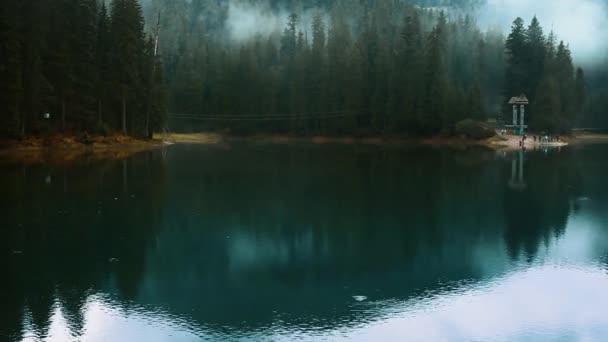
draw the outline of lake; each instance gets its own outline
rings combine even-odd
[[[215,146],[178,145],[162,150],[141,153],[124,160],[102,161],[92,157],[66,161],[49,158],[33,163],[0,159],[2,230],[0,240],[0,341],[517,341],[608,341],[608,145],[584,145],[552,150],[504,153],[477,148],[457,149],[405,146],[323,145],[272,145],[235,143]]]

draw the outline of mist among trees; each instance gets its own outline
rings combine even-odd
[[[529,124],[533,130],[567,134],[577,124],[602,124],[605,104],[593,100],[603,98],[596,81],[603,68],[595,68],[587,83],[584,70],[575,67],[568,43],[544,29],[532,13],[521,13],[530,20],[516,19],[510,33],[480,28],[473,16],[466,15],[468,9],[478,5],[479,1],[339,1],[288,1],[144,0],[142,5],[135,0],[36,0],[1,4],[0,19],[2,62],[0,69],[1,132],[17,135],[55,131],[121,132],[143,137],[168,126],[197,122],[196,129],[227,130],[237,133],[348,134],[397,134],[409,136],[451,134],[456,123],[464,119],[510,121],[511,113],[507,100],[524,92],[531,101]],[[160,47],[155,57],[155,36],[160,13]]]

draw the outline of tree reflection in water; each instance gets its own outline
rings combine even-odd
[[[19,341],[24,333],[45,337],[58,307],[72,336],[81,336],[86,325],[87,302],[92,296],[107,296],[127,314],[136,309],[162,310],[201,327],[228,334],[232,331],[260,331],[276,324],[312,329],[329,329],[375,319],[382,311],[359,310],[353,296],[363,295],[377,302],[416,300],[438,291],[449,291],[465,282],[478,282],[507,273],[513,261],[533,262],[540,248],[563,235],[577,198],[596,191],[606,164],[597,165],[598,150],[590,149],[525,153],[523,172],[526,188],[511,188],[512,156],[501,157],[490,151],[473,149],[457,151],[430,148],[354,146],[235,146],[228,149],[200,146],[178,146],[164,154],[160,151],[140,154],[123,161],[96,162],[76,161],[67,165],[28,165],[2,164],[0,170],[4,196],[0,201],[0,211],[8,224],[2,232],[0,261],[4,276],[1,285],[0,334]],[[598,211],[607,200],[605,192],[597,192]]]

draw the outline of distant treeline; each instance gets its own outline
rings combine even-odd
[[[170,2],[161,0],[150,0],[149,13],[163,12],[163,57],[169,94],[169,108],[183,119],[199,116],[208,122],[205,127],[212,129],[228,128],[239,131],[291,132],[304,134],[333,133],[386,133],[425,135],[451,132],[456,122],[469,118],[483,120],[490,118],[511,122],[511,109],[507,104],[509,97],[525,93],[533,104],[527,111],[532,129],[566,133],[574,126],[581,113],[585,99],[585,84],[582,70],[575,71],[568,46],[552,34],[545,35],[536,17],[527,28],[520,18],[513,23],[513,31],[506,40],[502,33],[493,31],[483,32],[473,18],[435,9],[427,9],[400,1],[321,1],[317,10],[310,8],[310,2],[292,1],[293,12],[287,19],[287,25],[275,34],[259,35],[246,41],[228,42],[223,18],[228,21],[227,4],[207,0]],[[277,7],[277,1],[249,1],[266,10]],[[276,115],[280,120],[254,120],[265,115]],[[453,4],[471,4],[470,0]]]
[[[13,135],[57,131],[123,132],[137,136],[149,136],[150,132],[165,128],[167,112],[174,113],[176,118],[201,120],[205,129],[229,129],[240,132],[272,132],[306,134],[383,134],[431,135],[451,132],[457,122],[468,118],[510,120],[511,110],[506,103],[509,97],[526,93],[532,104],[528,111],[531,129],[567,133],[583,116],[587,96],[583,71],[574,68],[568,45],[558,41],[554,34],[545,35],[536,18],[527,26],[518,17],[507,40],[501,32],[480,30],[473,18],[434,8],[425,8],[406,1],[381,0],[375,1],[317,1],[315,10],[312,1],[239,1],[266,6],[271,12],[277,7],[291,10],[286,26],[268,34],[241,41],[230,40],[226,32],[230,1],[204,0],[145,0],[147,23],[145,35],[142,10],[137,0],[31,0],[27,1],[2,1],[0,7],[0,132]],[[160,13],[160,57],[154,57],[156,22]],[[449,5],[462,6],[475,1],[450,1]],[[446,4],[442,1],[422,1],[419,5]]]
[[[108,9],[105,3],[94,0],[39,0],[17,1],[0,1],[0,133],[14,136],[51,132],[80,132],[85,131],[103,133],[118,131],[137,136],[148,136],[151,131],[160,129],[164,124],[166,109],[159,59],[154,57],[154,40],[144,35],[144,20],[141,7],[137,0],[108,0]]]

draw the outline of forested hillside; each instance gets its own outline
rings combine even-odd
[[[149,136],[151,131],[161,128],[166,112],[160,60],[154,57],[154,41],[144,34],[144,20],[141,7],[137,0],[112,0],[107,4],[93,0],[31,0],[27,1],[0,1],[0,90],[0,132],[5,135],[17,136],[50,132],[80,132],[84,131],[103,133],[115,131],[137,136]]]
[[[582,70],[575,72],[569,47],[552,33],[546,34],[535,17],[528,26],[520,18],[514,22],[513,31],[506,40],[502,32],[481,30],[473,18],[450,6],[475,6],[471,1],[433,2],[442,8],[426,8],[399,1],[319,1],[316,8],[313,1],[242,1],[238,2],[150,0],[146,7],[151,16],[158,12],[164,13],[162,43],[171,110],[180,117],[204,119],[208,128],[228,128],[245,131],[267,131],[307,133],[388,132],[421,135],[449,132],[456,122],[467,118],[480,119],[493,118],[510,120],[512,110],[505,105],[509,97],[525,93],[534,105],[529,111],[532,129],[567,133],[581,113],[585,96]],[[249,20],[257,20],[248,29],[261,30],[259,34],[250,33],[247,39],[234,38],[234,31]],[[265,30],[266,22],[274,22],[275,15],[283,15],[286,22],[274,31]],[[249,12],[233,19],[232,13]],[[267,115],[277,116],[272,120],[266,120]]]
[[[480,29],[474,17],[463,14],[481,1],[313,0],[143,0],[142,4],[135,0],[33,0],[24,2],[4,0],[0,6],[0,129],[3,134],[22,135],[48,132],[122,132],[136,136],[147,136],[166,127],[168,113],[171,121],[198,122],[197,129],[229,129],[235,132],[269,132],[303,134],[377,134],[430,135],[451,132],[456,122],[468,118],[510,120],[511,110],[506,104],[509,97],[525,93],[532,102],[528,112],[532,129],[566,133],[577,123],[594,124],[601,121],[603,92],[588,87],[583,70],[575,68],[568,44],[551,32],[545,32],[535,17],[527,23],[517,17],[510,33]],[[159,27],[161,32],[158,54],[154,38]],[[598,84],[600,69],[589,77]]]

